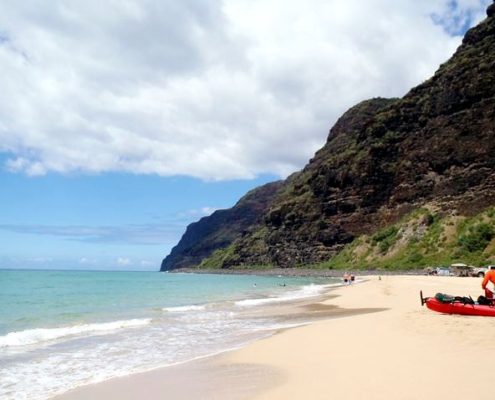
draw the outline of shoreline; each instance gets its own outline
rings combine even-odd
[[[329,300],[335,297],[333,291],[344,283],[330,286],[325,292],[315,296],[276,303],[264,304],[260,307],[250,307],[244,311],[248,316],[262,318],[270,318],[285,326],[278,328],[274,328],[265,335],[251,340],[239,346],[189,360],[130,374],[80,386],[63,393],[50,397],[51,400],[100,399],[112,398],[127,399],[140,399],[141,387],[153,387],[153,393],[149,399],[160,398],[159,393],[167,389],[168,399],[182,399],[197,398],[199,392],[215,393],[214,399],[244,399],[244,392],[252,394],[275,383],[279,376],[277,370],[244,363],[232,365],[226,361],[230,353],[236,352],[257,342],[293,329],[297,329],[317,321],[372,312],[377,310],[365,309],[348,310],[330,305],[321,305],[322,301]],[[209,386],[211,382],[216,381],[216,375],[226,373],[231,381],[229,385],[239,387],[239,391],[225,393],[224,397],[220,396],[217,389],[213,390]],[[195,387],[190,390],[186,387],[176,387],[176,381],[183,381],[186,372],[190,380],[195,381]],[[261,367],[262,372],[259,383],[255,379]],[[226,385],[224,375],[217,385]],[[353,285],[359,285],[363,281],[358,281]],[[266,376],[271,376],[270,380],[266,382]],[[284,321],[280,320],[281,315],[285,316]]]
[[[472,398],[488,400],[493,397],[489,388],[484,388],[482,382],[490,382],[491,368],[484,368],[495,354],[495,344],[491,338],[495,331],[495,326],[490,318],[453,316],[435,313],[420,306],[419,289],[429,296],[442,292],[457,295],[481,294],[479,278],[437,277],[421,275],[381,275],[380,279],[374,275],[362,283],[334,288],[312,303],[313,310],[350,310],[355,312],[334,318],[328,316],[300,327],[285,329],[267,338],[255,341],[242,348],[195,362],[184,363],[181,369],[170,367],[81,387],[54,398],[58,400],[125,398],[136,399],[145,392],[148,399],[159,399],[166,390],[168,399],[198,398],[198,392],[203,399],[245,399],[266,400],[307,398],[328,400],[330,392],[335,399],[416,399],[448,396],[450,400]],[[377,312],[363,313],[357,311],[365,307]],[[451,379],[452,371],[463,379]]]
[[[203,275],[184,274],[180,275],[147,273],[134,277],[126,273],[113,273],[106,276],[86,275],[81,282],[78,275],[61,273],[38,274],[34,277],[23,271],[16,274],[21,278],[30,278],[31,286],[36,287],[50,280],[49,300],[55,305],[60,304],[55,287],[63,293],[72,292],[71,296],[64,298],[67,310],[78,306],[86,312],[85,319],[72,318],[62,319],[64,308],[56,309],[39,323],[24,327],[11,324],[0,337],[0,347],[3,347],[2,369],[6,374],[0,385],[0,397],[13,400],[19,397],[45,399],[81,386],[186,361],[240,347],[254,340],[266,337],[269,332],[282,327],[300,323],[301,316],[295,315],[289,320],[272,306],[315,296],[325,292],[327,284],[339,284],[338,280],[328,279]],[[8,309],[15,318],[22,315],[40,317],[35,313],[30,314],[32,307],[18,308],[15,300]],[[79,305],[82,293],[94,293],[98,302]],[[40,298],[31,290],[26,290],[24,297],[32,302]],[[254,310],[271,308],[270,316],[264,316]],[[137,289],[147,287],[146,292]],[[56,279],[62,283],[55,286]],[[31,376],[28,381],[22,376]]]
[[[300,268],[278,268],[258,269],[254,268],[238,269],[208,269],[186,268],[167,271],[158,271],[162,273],[181,274],[205,274],[228,275],[248,275],[271,276],[298,277],[311,277],[334,278],[342,278],[342,275],[346,272],[359,276],[394,276],[398,275],[402,276],[415,275],[426,275],[425,269],[403,270],[358,270],[350,269],[346,270],[324,269]]]

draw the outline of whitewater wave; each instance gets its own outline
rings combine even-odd
[[[163,311],[172,312],[181,312],[196,311],[200,311],[205,310],[206,306],[204,305],[189,305],[187,306],[180,306],[170,307],[166,307],[162,309]]]
[[[240,300],[235,302],[235,305],[241,307],[248,307],[274,303],[284,302],[312,297],[320,295],[329,285],[308,285],[304,286],[297,290],[287,292],[281,295],[276,297],[260,298]]]
[[[101,334],[110,333],[116,330],[127,328],[143,326],[152,322],[150,317],[145,319],[136,319],[115,321],[103,323],[97,323],[77,325],[67,327],[51,328],[44,328],[30,329],[22,331],[12,332],[0,337],[0,348],[5,347],[31,345],[59,339],[66,337],[90,333],[95,334]]]

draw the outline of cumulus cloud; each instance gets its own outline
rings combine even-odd
[[[442,25],[447,32],[452,35],[460,35],[472,25],[474,21],[479,21],[485,17],[485,10],[490,1],[484,0],[449,0],[447,11],[440,14],[432,13],[432,18],[434,22]]]
[[[81,265],[88,266],[95,265],[99,262],[97,260],[93,258],[81,257],[80,259],[79,257],[78,263]]]
[[[197,209],[192,209],[178,213],[177,217],[181,220],[189,220],[192,218],[194,219],[202,217],[211,215],[214,212],[220,208],[214,207],[205,206]]]
[[[153,268],[157,266],[157,264],[158,263],[147,260],[142,260],[139,262],[139,266],[143,268]]]
[[[334,0],[283,1],[279,0],[228,0],[211,2],[154,0],[44,2],[40,1],[3,3],[0,18],[0,72],[2,79],[0,98],[0,151],[7,154],[6,169],[31,175],[78,172],[91,173],[118,171],[142,174],[187,175],[209,180],[247,178],[264,173],[286,175],[302,166],[324,142],[329,127],[344,110],[364,98],[400,96],[433,73],[440,63],[446,60],[460,43],[459,31],[481,19],[488,0],[370,0],[365,2]]]
[[[128,258],[124,257],[118,257],[115,261],[118,266],[128,266],[132,264],[132,260]]]

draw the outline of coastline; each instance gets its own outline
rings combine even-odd
[[[345,271],[360,277],[367,276],[402,275],[425,275],[425,269],[399,270],[371,270],[349,269],[345,270],[341,269],[303,268],[293,267],[295,268],[262,268],[258,269],[254,268],[234,269],[214,269],[184,268],[167,271],[160,271],[161,273],[184,274],[206,274],[229,275],[250,275],[269,276],[304,277],[340,278],[342,278]]]
[[[420,305],[419,289],[428,297],[440,292],[458,295],[481,295],[479,278],[470,278],[400,275],[369,276],[363,283],[336,288],[302,308],[307,312],[329,311],[320,320],[292,329],[286,329],[268,338],[256,341],[240,349],[202,360],[125,377],[79,388],[55,398],[59,400],[120,398],[134,399],[145,393],[148,399],[161,398],[165,390],[169,399],[199,398],[208,399],[249,399],[264,400],[309,398],[314,399],[371,399],[416,399],[448,396],[450,400],[473,398],[481,400],[494,398],[490,389],[482,384],[491,378],[490,362],[495,354],[495,344],[491,338],[495,332],[495,326],[490,318],[444,315],[433,312]],[[301,304],[293,304],[294,313],[300,312]],[[339,309],[343,314],[331,314]]]

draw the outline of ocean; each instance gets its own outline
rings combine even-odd
[[[319,295],[328,287],[339,284],[339,280],[328,278],[308,278],[277,276],[189,274],[149,272],[41,271],[0,270],[0,399],[46,399],[82,385],[196,359],[240,347],[254,340],[270,335],[277,329],[293,325],[294,322],[255,312],[260,308]]]

